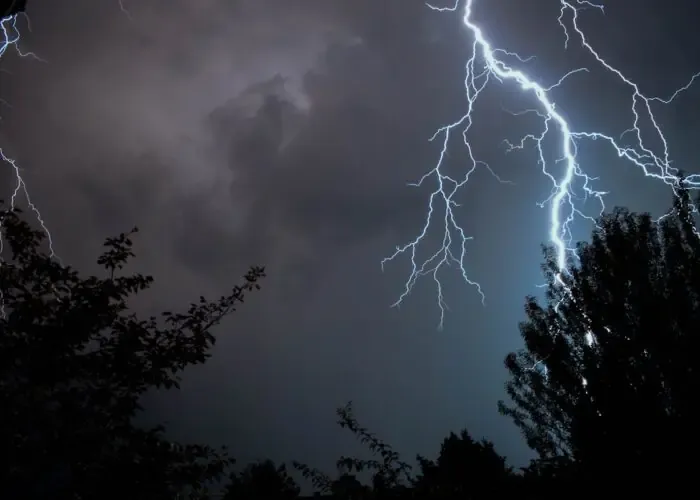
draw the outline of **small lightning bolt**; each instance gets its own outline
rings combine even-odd
[[[35,215],[39,224],[47,236],[51,257],[55,257],[52,237],[38,209],[31,199],[26,183],[21,174],[21,170],[16,161],[8,156],[0,146],[0,159],[12,168],[15,179],[15,186],[11,198],[11,208],[15,208],[19,197],[24,196],[28,206]],[[21,57],[31,57],[39,61],[46,62],[32,52],[23,52],[19,47],[20,35],[20,31],[17,24],[20,13],[12,16],[8,16],[0,19],[0,27],[2,39],[0,37],[0,59],[9,49],[13,49]],[[0,231],[0,257],[3,249],[3,243],[2,234]]]
[[[30,210],[34,213],[39,224],[46,234],[51,257],[55,257],[55,254],[51,234],[46,225],[40,212],[31,199],[26,183],[21,174],[21,169],[14,158],[9,157],[5,151],[0,146],[0,160],[11,168],[15,179],[15,186],[12,193],[10,201],[11,208],[15,208],[19,198],[23,196]],[[24,52],[19,48],[20,35],[20,31],[17,25],[20,14],[0,18],[0,59],[5,55],[8,50],[13,49],[18,56],[23,57],[30,57],[43,62],[45,61],[32,52]],[[0,233],[0,260],[1,258],[4,244],[1,230]]]
[[[3,162],[11,168],[15,179],[15,186],[12,193],[10,206],[14,210],[20,198],[24,198],[29,208],[34,214],[39,225],[45,233],[48,241],[49,253],[51,258],[58,258],[55,252],[52,236],[39,210],[32,200],[26,183],[21,174],[21,169],[16,160],[10,157],[0,145],[0,162]],[[0,18],[0,61],[9,50],[13,50],[17,55],[24,58],[29,57],[41,62],[47,62],[33,52],[24,52],[19,48],[21,33],[17,23],[21,15],[26,21],[27,29],[31,31],[30,19],[25,12],[14,14]],[[130,20],[132,19],[129,11],[124,4],[123,0],[118,0],[118,6],[122,13]],[[0,266],[2,262],[2,256],[4,245],[3,235],[0,229]],[[8,104],[0,99],[0,104]]]
[[[562,85],[567,78],[589,69],[580,67],[567,73],[553,85],[546,87],[523,71],[505,61],[512,58],[522,65],[528,61],[515,53],[494,47],[472,16],[475,0],[457,0],[452,7],[438,7],[428,4],[429,9],[441,12],[457,12],[463,4],[463,24],[473,38],[471,55],[467,62],[464,85],[467,101],[467,111],[455,121],[439,128],[429,140],[441,139],[441,149],[436,164],[412,186],[421,187],[429,180],[436,181],[437,187],[430,195],[426,217],[422,229],[416,238],[405,245],[397,247],[394,253],[382,260],[382,267],[401,256],[409,256],[411,272],[398,299],[392,306],[400,306],[422,276],[431,276],[435,284],[440,317],[438,327],[442,328],[447,307],[439,274],[444,267],[456,266],[463,280],[475,289],[483,303],[486,299],[481,285],[468,276],[466,258],[467,242],[473,238],[456,222],[455,209],[459,206],[454,197],[466,185],[472,173],[479,167],[487,168],[491,174],[496,175],[486,164],[475,158],[468,137],[475,115],[474,109],[481,93],[490,82],[515,85],[536,99],[537,109],[524,111],[534,113],[541,119],[542,129],[536,133],[527,134],[515,143],[505,141],[508,151],[521,150],[531,144],[537,149],[541,170],[552,186],[551,195],[538,205],[548,208],[549,241],[554,246],[559,274],[556,279],[561,285],[569,256],[575,256],[570,225],[579,218],[595,223],[595,219],[583,213],[576,200],[593,198],[599,205],[601,214],[605,209],[604,196],[608,193],[592,188],[596,179],[587,175],[579,163],[577,153],[579,143],[584,140],[601,140],[607,143],[613,153],[637,166],[644,175],[670,186],[675,192],[680,182],[678,170],[671,166],[668,143],[652,109],[652,103],[669,104],[700,77],[700,73],[693,75],[689,82],[667,98],[649,97],[642,93],[638,85],[609,63],[592,46],[579,25],[579,12],[586,7],[603,11],[603,6],[586,0],[559,0],[560,12],[557,20],[564,33],[565,49],[575,39],[592,56],[599,66],[616,77],[630,89],[633,121],[618,139],[597,131],[579,131],[565,118],[550,95],[552,90]],[[447,174],[444,165],[447,151],[453,136],[459,132],[462,136],[468,162],[467,170],[462,177],[456,178]],[[545,158],[544,139],[556,133],[558,155],[564,165],[563,174],[555,176]],[[428,233],[434,224],[440,224],[442,243],[438,250],[424,260],[418,259],[418,252],[426,243]],[[640,121],[644,117],[650,121],[652,131],[661,144],[661,152],[656,152],[643,140]],[[690,189],[700,188],[700,173],[683,179]],[[584,196],[574,193],[578,186]],[[627,143],[621,145],[624,136]]]
[[[30,211],[34,213],[37,222],[46,235],[50,257],[60,260],[56,254],[52,236],[39,210],[32,200],[26,183],[21,173],[21,169],[16,160],[8,155],[0,145],[0,160],[10,167],[15,179],[15,184],[10,201],[10,206],[13,210],[17,206],[19,199],[23,197]],[[16,14],[0,17],[0,62],[8,50],[13,50],[19,56],[24,58],[29,57],[42,62],[47,62],[32,52],[23,52],[19,46],[21,34],[18,24],[19,16],[26,18],[27,28],[31,32],[31,27],[29,18],[24,11]],[[3,263],[4,237],[0,226],[0,267]],[[131,15],[122,0],[118,0],[118,5],[124,15],[131,21]],[[5,312],[2,291],[0,289],[0,316],[5,317]],[[0,99],[0,104],[7,104],[6,102]],[[57,299],[59,300],[57,291]]]
[[[130,12],[124,4],[123,0],[119,0],[118,3],[120,9],[122,13],[126,16],[129,21],[133,21],[133,19]]]

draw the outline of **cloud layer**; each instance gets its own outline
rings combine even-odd
[[[516,328],[523,297],[538,280],[539,244],[547,235],[542,212],[532,203],[549,195],[541,177],[532,182],[534,152],[506,158],[500,140],[521,135],[499,111],[513,103],[515,92],[484,95],[484,118],[472,139],[482,158],[517,186],[502,185],[480,171],[461,199],[463,222],[479,239],[470,249],[473,276],[487,284],[488,308],[481,307],[477,295],[454,276],[446,275],[446,289],[451,307],[446,332],[435,332],[438,314],[431,286],[419,287],[402,310],[388,309],[402,289],[406,261],[380,272],[379,261],[397,245],[413,237],[423,221],[427,192],[405,187],[424,173],[438,151],[426,140],[443,120],[455,117],[463,108],[463,61],[469,46],[455,16],[433,14],[419,1],[159,0],[123,2],[129,14],[121,12],[117,1],[30,2],[32,29],[24,43],[47,61],[8,60],[1,78],[3,98],[13,107],[4,109],[0,141],[17,157],[63,258],[89,271],[103,237],[140,225],[137,269],[157,275],[157,290],[138,305],[144,310],[179,305],[202,293],[220,294],[251,264],[265,264],[270,272],[262,291],[219,331],[222,335],[211,364],[188,373],[182,393],[152,398],[152,417],[169,420],[175,433],[186,438],[228,443],[240,457],[298,458],[323,465],[354,448],[333,422],[333,408],[353,398],[366,422],[408,454],[430,451],[447,432],[465,426],[492,439],[518,463],[526,456],[512,426],[495,415],[495,401],[501,397],[503,355],[519,345]],[[541,3],[553,35],[544,35],[538,20],[518,2],[491,2],[496,36],[508,47],[517,43],[539,55],[561,43],[554,10]],[[570,69],[570,61],[560,55],[555,64],[536,66],[556,82],[559,67]],[[455,168],[462,166],[458,150],[450,155]]]

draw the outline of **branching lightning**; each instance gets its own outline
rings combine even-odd
[[[463,10],[463,24],[473,39],[471,55],[467,62],[464,85],[467,101],[466,112],[455,121],[439,128],[430,140],[441,140],[440,154],[435,165],[412,186],[420,187],[430,180],[438,184],[430,196],[424,225],[416,238],[403,246],[399,246],[393,254],[382,260],[382,266],[401,256],[409,256],[411,272],[398,299],[393,305],[398,307],[412,291],[420,277],[431,276],[435,284],[440,315],[439,328],[443,326],[446,308],[439,272],[445,267],[456,266],[463,280],[475,289],[484,303],[485,297],[481,285],[468,276],[466,258],[467,242],[472,239],[458,223],[455,216],[456,195],[467,183],[472,173],[479,167],[487,168],[495,176],[488,166],[475,158],[468,136],[475,118],[475,107],[482,91],[491,82],[515,85],[535,99],[538,109],[524,111],[535,113],[541,120],[543,130],[523,136],[517,143],[506,142],[508,151],[520,150],[529,145],[536,147],[542,172],[552,185],[551,195],[539,205],[548,209],[549,240],[555,249],[559,274],[556,278],[562,284],[561,275],[567,272],[567,259],[574,254],[571,226],[576,219],[585,219],[594,223],[596,219],[583,213],[577,200],[595,199],[602,213],[605,209],[604,197],[607,193],[593,188],[595,179],[586,174],[578,161],[578,144],[585,140],[601,140],[608,144],[612,152],[639,168],[643,174],[676,189],[679,185],[679,171],[671,166],[668,143],[652,109],[654,103],[669,104],[693,84],[700,74],[693,75],[689,82],[667,98],[649,97],[642,93],[638,85],[606,61],[591,44],[579,24],[579,15],[585,7],[603,12],[603,6],[586,0],[559,0],[560,12],[557,21],[563,31],[565,48],[575,41],[585,49],[602,69],[612,74],[630,89],[632,118],[631,126],[618,139],[597,131],[579,131],[561,113],[550,95],[552,90],[561,86],[568,77],[589,70],[585,67],[572,70],[551,86],[545,87],[525,72],[509,64],[506,60],[513,60],[522,66],[528,61],[515,53],[494,47],[472,16],[476,0],[457,0],[452,7],[438,7],[428,4],[429,9],[440,12]],[[445,157],[453,136],[461,132],[468,160],[467,172],[460,179],[445,173]],[[545,158],[544,139],[556,133],[559,157],[564,165],[563,174],[555,176]],[[427,243],[428,233],[435,224],[439,224],[443,244],[426,260],[419,260],[418,253]],[[642,137],[641,121],[644,117],[651,123],[651,132],[662,147],[655,152]],[[684,181],[690,189],[700,188],[700,174],[686,176]],[[577,188],[582,190],[582,197],[574,192]]]
[[[14,178],[14,186],[10,199],[10,207],[14,209],[22,197],[29,208],[34,214],[37,222],[46,235],[50,258],[58,258],[55,252],[52,236],[39,210],[32,200],[26,183],[21,173],[21,169],[16,160],[8,155],[0,144],[0,162],[10,167]],[[20,49],[21,33],[18,24],[20,17],[26,20],[27,29],[31,31],[28,17],[23,11],[15,14],[0,17],[0,62],[8,51],[13,51],[19,56],[23,58],[29,57],[42,62],[47,62],[32,52],[25,52]],[[2,230],[0,227],[0,265],[3,264],[3,256],[4,242]],[[131,16],[123,1],[119,0],[118,5],[124,15],[131,20]],[[0,315],[4,317],[5,313],[2,293],[0,289]],[[0,104],[8,104],[0,99]]]
[[[464,281],[475,289],[483,303],[486,297],[481,285],[471,278],[467,270],[467,244],[472,238],[456,220],[457,196],[478,168],[485,168],[500,182],[504,182],[486,164],[475,157],[469,141],[471,126],[477,118],[475,110],[481,94],[488,84],[515,85],[535,99],[538,108],[522,111],[536,114],[541,119],[542,129],[526,135],[514,143],[506,140],[507,151],[516,151],[532,145],[538,153],[540,169],[552,186],[551,195],[538,204],[548,210],[549,239],[555,250],[559,272],[565,274],[568,257],[574,255],[571,227],[575,220],[584,219],[594,223],[594,218],[582,212],[576,189],[582,190],[584,201],[591,198],[599,204],[601,213],[605,210],[604,196],[608,193],[593,188],[596,180],[589,176],[578,162],[578,143],[587,140],[598,140],[606,142],[612,152],[639,168],[643,174],[676,189],[679,184],[678,170],[671,166],[668,142],[653,112],[653,105],[670,104],[700,77],[700,73],[693,75],[689,82],[666,98],[645,96],[636,83],[606,61],[592,45],[579,25],[579,14],[587,8],[603,12],[603,6],[588,0],[558,0],[560,9],[557,22],[564,34],[564,48],[576,42],[587,51],[599,67],[608,72],[629,88],[633,118],[629,128],[617,139],[598,131],[581,131],[576,129],[559,110],[550,94],[552,90],[561,86],[569,76],[589,70],[581,67],[570,71],[552,85],[544,86],[522,69],[529,59],[493,46],[473,16],[473,9],[478,0],[457,0],[453,6],[439,7],[427,4],[431,10],[441,12],[463,12],[462,23],[472,38],[472,52],[466,63],[464,86],[467,104],[465,113],[456,120],[439,128],[429,140],[441,145],[436,164],[411,186],[422,187],[432,180],[438,185],[430,194],[425,221],[418,235],[411,241],[396,248],[394,253],[382,260],[382,265],[406,255],[411,262],[411,271],[394,306],[399,306],[412,291],[420,278],[428,276],[434,280],[440,313],[439,328],[443,325],[447,308],[439,273],[446,267],[455,266]],[[47,236],[51,255],[55,255],[51,235],[39,211],[31,199],[19,165],[0,147],[0,160],[12,170],[15,182],[10,201],[13,208],[23,197]],[[0,60],[11,50],[21,57],[30,57],[40,60],[34,53],[21,51],[18,22],[23,13],[0,18]],[[445,166],[447,150],[456,134],[461,134],[468,161],[466,172],[458,178],[447,174]],[[556,137],[558,154],[564,167],[562,174],[554,175],[546,158],[544,140],[551,136]],[[418,254],[428,243],[428,234],[435,225],[442,233],[441,246],[425,260]],[[643,135],[652,134],[661,145],[660,151],[654,151],[642,137],[641,119],[647,119],[652,127]],[[687,187],[700,189],[700,174],[693,174],[684,178]],[[119,8],[127,17],[131,17],[123,1],[118,0]],[[0,255],[3,242],[0,231]]]
[[[26,183],[21,174],[21,169],[16,160],[10,157],[0,145],[0,160],[10,167],[13,173],[15,181],[15,185],[10,200],[10,204],[11,208],[15,208],[20,198],[24,197],[29,208],[34,213],[39,224],[46,234],[49,246],[50,256],[55,257],[52,237],[44,221],[40,212],[31,199]],[[9,16],[0,18],[0,59],[5,55],[8,50],[12,50],[21,57],[30,57],[36,60],[43,61],[34,52],[24,52],[19,48],[20,36],[20,31],[18,25],[20,15],[27,16],[23,14],[16,14]],[[2,232],[0,230],[0,259],[2,254],[3,246]]]
[[[34,214],[39,225],[45,233],[48,241],[49,253],[52,258],[57,258],[54,248],[52,236],[39,210],[32,200],[26,183],[21,173],[21,169],[16,160],[8,155],[0,144],[0,162],[10,167],[15,179],[14,186],[10,200],[10,206],[14,209],[22,197],[29,208]],[[0,17],[0,62],[7,52],[12,50],[19,56],[23,58],[31,58],[42,62],[46,62],[33,52],[25,52],[21,50],[20,45],[21,34],[18,24],[20,18],[26,19],[27,30],[31,31],[28,17],[23,11],[15,14]],[[123,0],[118,0],[118,6],[122,13],[131,21],[131,14],[124,4]],[[0,229],[0,266],[2,263],[3,241],[2,232]],[[0,104],[6,105],[5,101],[0,98]],[[0,310],[2,301],[0,296]]]

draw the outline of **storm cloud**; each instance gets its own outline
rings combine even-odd
[[[261,291],[219,329],[220,339],[210,363],[187,373],[181,392],[150,397],[149,418],[168,421],[174,436],[229,445],[242,460],[265,456],[280,460],[299,459],[323,466],[355,446],[334,424],[334,408],[353,398],[360,417],[409,456],[434,451],[441,437],[466,425],[475,435],[487,435],[517,464],[528,456],[513,427],[495,412],[504,379],[503,356],[519,346],[517,327],[524,297],[538,281],[539,243],[547,237],[543,213],[533,202],[547,198],[549,186],[536,175],[535,154],[505,155],[502,139],[519,137],[502,110],[514,103],[515,91],[485,95],[486,112],[472,140],[485,161],[512,184],[501,184],[481,169],[461,200],[463,222],[478,238],[470,247],[473,276],[486,284],[487,306],[456,276],[444,275],[450,311],[444,332],[436,331],[439,313],[431,284],[419,286],[400,310],[389,307],[401,293],[409,263],[399,260],[381,273],[380,260],[417,234],[424,220],[428,190],[409,188],[435,160],[439,145],[427,141],[437,127],[464,110],[463,70],[469,44],[456,16],[432,12],[420,1],[158,0],[122,1],[128,12],[122,12],[117,1],[72,0],[63,2],[30,2],[31,32],[25,30],[23,48],[36,52],[45,62],[25,58],[3,59],[2,97],[11,107],[3,108],[0,139],[19,164],[63,259],[91,273],[102,238],[139,225],[135,269],[156,275],[157,287],[136,306],[144,310],[181,306],[201,294],[220,294],[252,264],[266,265],[269,274]],[[493,1],[493,35],[538,54],[561,45],[556,6],[537,1],[553,34],[534,36],[545,24],[519,2]],[[554,82],[560,76],[559,66],[535,66]],[[451,167],[464,166],[459,150],[450,151]],[[571,70],[569,60],[559,55],[556,63]]]

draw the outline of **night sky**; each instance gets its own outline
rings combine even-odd
[[[548,212],[535,205],[549,196],[551,186],[537,167],[535,149],[506,154],[503,139],[518,140],[535,121],[505,113],[534,107],[514,86],[492,83],[481,99],[470,139],[477,156],[511,184],[500,184],[484,169],[478,170],[460,197],[459,221],[470,236],[468,270],[486,294],[486,306],[454,269],[443,274],[444,296],[450,308],[441,332],[434,283],[425,278],[400,308],[391,308],[410,273],[410,261],[400,258],[381,271],[380,260],[421,231],[430,190],[406,187],[433,166],[440,144],[427,142],[436,128],[464,113],[464,66],[472,44],[458,14],[437,13],[415,0],[123,0],[129,14],[120,11],[118,0],[29,1],[31,32],[25,31],[22,48],[36,52],[46,63],[7,55],[2,60],[0,144],[18,163],[62,259],[88,272],[98,272],[94,261],[104,238],[138,225],[136,270],[154,274],[157,286],[133,305],[142,313],[186,305],[201,294],[220,296],[254,263],[268,267],[263,289],[217,330],[219,341],[208,364],[187,371],[181,392],[149,396],[147,421],[166,421],[174,438],[228,445],[239,459],[300,460],[331,471],[336,457],[359,450],[352,437],[335,425],[334,409],[352,399],[359,419],[408,457],[436,454],[441,437],[466,426],[475,437],[490,437],[514,465],[523,465],[530,456],[515,427],[496,411],[506,377],[503,356],[522,346],[518,330],[525,295],[539,293],[541,245],[548,237]],[[548,86],[569,70],[585,65],[592,71],[574,76],[551,95],[577,129],[619,134],[631,125],[631,92],[604,72],[573,42],[565,52],[557,0],[476,0],[474,14],[494,45],[536,58],[522,68]],[[615,0],[605,11],[586,10],[579,20],[591,43],[649,95],[669,96],[700,69],[699,7],[694,0]],[[611,192],[605,203],[660,213],[671,203],[670,191],[648,180],[599,142],[582,146],[580,159],[589,174],[601,177],[596,187]],[[694,172],[700,85],[658,110],[676,167]],[[450,169],[464,168],[464,147],[450,149]],[[8,167],[1,174],[3,198],[9,195],[12,178]],[[577,237],[589,234],[592,226],[576,224]],[[428,243],[439,246],[442,233],[434,233]]]

